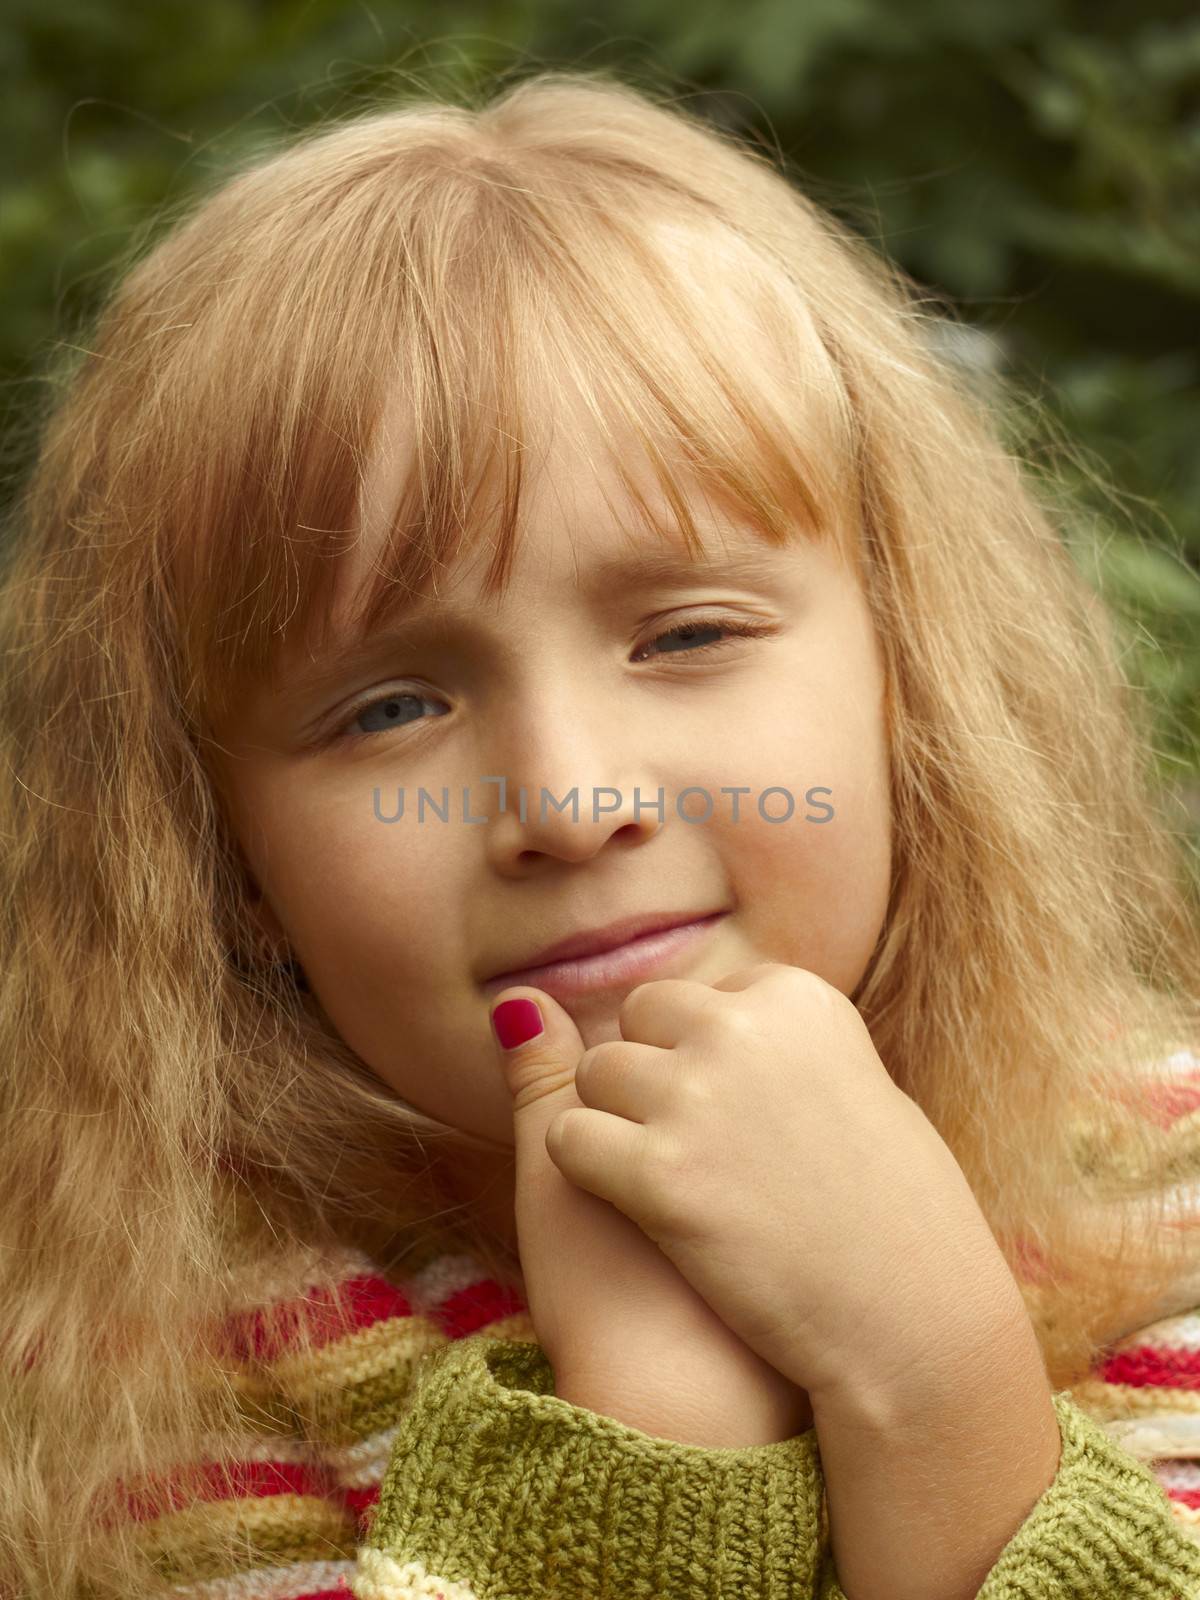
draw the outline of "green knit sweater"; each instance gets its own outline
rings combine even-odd
[[[360,1600],[787,1600],[844,1600],[832,1559],[816,1429],[777,1443],[735,1449],[686,1445],[650,1435],[555,1396],[553,1370],[539,1344],[480,1333],[450,1343],[421,1360],[396,1435],[369,1533],[360,1547],[350,1587]],[[1063,1442],[1058,1471],[987,1575],[976,1600],[1196,1600],[1200,1595],[1200,1546],[1182,1530],[1156,1477],[1061,1391],[1053,1397]]]

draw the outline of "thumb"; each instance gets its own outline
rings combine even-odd
[[[681,1286],[682,1280],[655,1245],[611,1203],[571,1180],[547,1150],[547,1130],[564,1111],[583,1105],[575,1088],[575,1070],[586,1048],[573,1019],[551,995],[530,986],[514,986],[497,993],[490,1009],[498,1059],[512,1096],[515,1157],[514,1215],[524,1294],[537,1340],[551,1361],[557,1382],[566,1374],[589,1368],[596,1342],[596,1314],[601,1311],[612,1319],[614,1303],[631,1306],[639,1318],[651,1296],[674,1298],[694,1291],[665,1288],[665,1274]]]
[[[544,1146],[545,1131],[551,1121],[565,1108],[582,1105],[574,1086],[575,1066],[586,1048],[573,1019],[551,995],[530,986],[513,986],[500,992],[492,1006],[491,1019],[501,1065],[513,1100],[517,1145],[538,1134]]]

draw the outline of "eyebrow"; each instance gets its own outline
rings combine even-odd
[[[719,554],[711,559],[694,560],[685,555],[647,553],[604,557],[590,564],[588,571],[578,577],[574,587],[594,604],[622,598],[626,589],[681,589],[702,580],[759,583],[779,577],[780,547],[763,547],[759,549]],[[422,600],[400,599],[392,609],[388,625],[365,638],[354,637],[332,646],[313,661],[289,674],[286,691],[287,700],[313,695],[354,669],[432,629],[449,626],[466,614],[449,607],[424,612]]]

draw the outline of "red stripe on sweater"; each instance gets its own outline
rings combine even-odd
[[[302,1297],[265,1310],[256,1308],[227,1319],[224,1330],[226,1348],[233,1359],[269,1361],[284,1355],[294,1344],[302,1318],[312,1328],[315,1346],[321,1348],[342,1334],[359,1331],[385,1320],[414,1315],[414,1307],[402,1289],[374,1274],[346,1279],[335,1296],[323,1289],[311,1289]],[[450,1339],[462,1338],[497,1320],[525,1312],[529,1309],[519,1292],[484,1276],[429,1309],[429,1314]],[[338,1311],[345,1317],[339,1326]]]
[[[1134,1082],[1120,1097],[1122,1103],[1140,1113],[1163,1129],[1169,1129],[1175,1121],[1200,1109],[1200,1068],[1177,1073],[1167,1082]]]
[[[493,1322],[525,1312],[528,1307],[518,1292],[489,1278],[482,1278],[452,1295],[429,1313],[451,1340],[466,1337]]]
[[[193,1485],[185,1486],[173,1476],[163,1476],[144,1487],[124,1490],[124,1503],[127,1513],[133,1520],[144,1521],[182,1509],[194,1503],[263,1498],[282,1495],[299,1495],[338,1500],[340,1496],[330,1475],[320,1469],[303,1463],[250,1461],[229,1463],[226,1467],[216,1463],[202,1463]]]
[[[1157,1387],[1182,1390],[1200,1390],[1200,1352],[1181,1348],[1140,1345],[1115,1353],[1097,1365],[1097,1371],[1105,1382],[1135,1387]]]
[[[339,1491],[339,1496],[348,1511],[354,1515],[361,1528],[365,1528],[373,1516],[380,1497],[380,1485],[376,1484],[364,1489],[344,1488]]]
[[[182,1484],[165,1477],[154,1488],[126,1491],[123,1501],[128,1514],[135,1521],[147,1521],[199,1502],[214,1503],[225,1500],[254,1499],[293,1494],[325,1499],[349,1512],[364,1532],[372,1519],[380,1497],[379,1483],[360,1489],[337,1485],[330,1473],[304,1464],[268,1462],[230,1463],[227,1478],[215,1464],[204,1464],[196,1493],[185,1493]]]
[[[1165,1129],[1169,1129],[1175,1121],[1200,1109],[1200,1067],[1168,1073],[1165,1081],[1146,1081],[1140,1078],[1130,1078],[1116,1094],[1117,1102]]]
[[[1152,1115],[1160,1126],[1167,1127],[1180,1118],[1200,1109],[1200,1070],[1181,1075],[1178,1083],[1159,1088],[1149,1087],[1145,1095],[1145,1101],[1152,1109]]]
[[[296,1335],[303,1323],[311,1328],[315,1348],[319,1348],[348,1333],[359,1331],[381,1321],[413,1315],[413,1306],[401,1289],[379,1276],[370,1274],[347,1279],[332,1293],[324,1288],[312,1288],[299,1298],[269,1308],[240,1313],[228,1319],[224,1328],[227,1351],[236,1359],[276,1360],[296,1343]]]

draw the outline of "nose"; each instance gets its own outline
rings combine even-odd
[[[664,825],[668,795],[663,779],[629,751],[639,733],[613,703],[604,710],[561,686],[540,692],[526,715],[512,722],[510,735],[490,742],[488,753],[496,763],[483,774],[493,780],[483,788],[482,814],[488,817],[484,837],[493,866],[502,871],[523,871],[536,857],[551,856],[570,861],[588,860],[615,834],[631,844],[648,840]]]
[[[558,788],[550,784],[506,789],[506,810],[494,811],[487,825],[486,836],[491,861],[500,871],[522,870],[536,857],[551,856],[570,861],[584,861],[598,852],[611,836],[619,835],[630,845],[650,839],[662,827],[666,812],[666,796],[660,787],[637,782],[596,785],[579,783]]]

